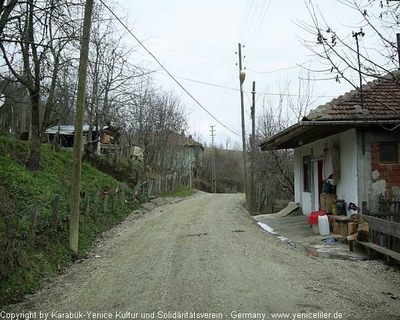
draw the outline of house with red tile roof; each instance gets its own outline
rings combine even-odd
[[[364,85],[361,90],[353,90],[313,110],[299,122],[276,134],[261,141],[260,146],[262,151],[285,149],[294,149],[295,201],[299,203],[305,215],[325,208],[321,195],[326,193],[337,199],[343,200],[346,204],[353,203],[360,207],[364,204],[369,210],[376,210],[380,196],[389,199],[400,197],[400,73],[396,71]]]

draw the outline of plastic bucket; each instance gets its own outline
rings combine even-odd
[[[325,236],[330,234],[329,221],[328,217],[325,215],[321,216],[318,216],[318,223],[319,233],[321,236]]]
[[[326,215],[326,212],[322,210],[320,211],[316,211],[311,213],[308,218],[308,223],[311,224],[317,224],[318,222],[318,216]]]

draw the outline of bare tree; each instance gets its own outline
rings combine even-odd
[[[265,195],[270,194],[270,196],[276,197],[283,196],[290,199],[294,193],[293,166],[293,152],[290,150],[279,150],[277,151],[270,151],[259,153],[256,158],[256,171],[262,174],[258,175],[266,190]],[[281,95],[277,106],[273,101],[266,99],[263,100],[262,112],[258,122],[258,129],[257,136],[259,140],[269,137],[288,127],[290,122],[289,117],[284,112],[284,108],[285,96]]]
[[[201,180],[196,181],[196,186],[207,192],[212,192],[211,188],[212,182],[212,164],[213,154],[214,152],[216,175],[216,184],[218,193],[229,193],[244,192],[244,176],[242,152],[241,150],[242,146],[238,143],[237,149],[232,148],[228,149],[221,144],[215,148],[206,148],[203,154],[202,165],[203,163],[203,168],[201,176]]]
[[[160,88],[155,88],[153,82],[148,78],[144,77],[139,80],[135,91],[128,95],[129,99],[124,110],[125,126],[130,133],[130,142],[144,147],[144,166],[146,169],[149,165],[163,171],[167,170],[170,162],[170,151],[174,141],[169,140],[176,133],[180,133],[187,130],[188,126],[184,109],[179,100],[173,93],[164,92]]]
[[[3,31],[6,25],[9,21],[11,14],[14,9],[14,8],[18,2],[18,0],[11,0],[6,3],[6,0],[1,0],[0,3],[0,39],[2,39],[3,33]]]
[[[0,80],[0,95],[1,99],[0,106],[0,131],[13,134],[22,132],[26,129],[28,118],[26,110],[27,99],[27,95],[26,91],[24,87],[18,83],[9,79]]]
[[[285,129],[294,123],[300,121],[308,113],[310,108],[315,102],[312,97],[313,91],[313,87],[311,73],[307,72],[306,76],[300,73],[297,88],[297,94],[290,94],[291,83],[287,82],[284,86],[280,86],[280,95],[275,99],[264,96],[262,103],[261,111],[258,117],[256,138],[257,144],[263,140]],[[272,210],[272,202],[276,199],[287,199],[292,200],[294,195],[294,175],[293,154],[293,150],[272,150],[274,151],[257,152],[255,156],[255,169],[257,173],[256,180],[257,200],[258,208],[267,207],[267,211]]]
[[[392,1],[364,0],[337,0],[343,6],[343,10],[350,8],[359,14],[360,20],[354,27],[342,30],[328,21],[313,0],[303,1],[309,12],[311,23],[301,21],[296,24],[310,35],[311,39],[303,39],[302,42],[321,62],[322,67],[315,71],[322,75],[319,79],[324,80],[332,79],[338,82],[346,81],[357,90],[361,90],[362,84],[368,81],[381,78],[392,71],[398,66],[396,33],[399,32],[398,26],[399,12],[399,3]],[[364,43],[364,35],[375,39],[374,43]]]
[[[69,44],[77,40],[75,33],[77,29],[77,23],[70,17],[76,17],[77,7],[67,0],[48,0],[43,2],[28,0],[15,5],[3,30],[3,41],[0,41],[0,48],[4,61],[4,66],[8,68],[13,78],[26,87],[29,95],[31,115],[31,150],[29,168],[36,171],[39,167],[40,155],[40,147],[45,130],[51,123],[51,116],[55,100],[60,68],[65,61],[63,55]]]

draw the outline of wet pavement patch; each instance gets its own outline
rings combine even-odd
[[[321,258],[347,260],[366,260],[367,257],[363,253],[354,251],[350,252],[345,237],[333,235],[322,237],[313,233],[311,230],[304,227],[307,223],[306,217],[295,217],[292,219],[288,218],[282,219],[263,219],[263,222],[257,221],[258,225],[267,232],[274,235],[283,242],[287,243],[291,249],[299,249],[305,251],[308,255]]]
[[[304,248],[307,254],[314,257],[318,257],[328,259],[351,260],[358,261],[368,259],[363,255],[357,255],[354,253],[351,254],[343,249],[342,245],[338,244],[323,244],[321,245],[305,245]]]
[[[329,237],[327,238],[325,238],[321,240],[322,242],[329,243],[345,243],[345,238]]]

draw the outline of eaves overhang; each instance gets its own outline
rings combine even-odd
[[[367,121],[348,121],[301,121],[294,125],[272,136],[261,141],[259,145],[262,151],[285,149],[294,149],[299,147],[330,136],[355,128],[367,128],[383,126],[389,126],[392,128],[400,124],[400,120],[389,120]]]

